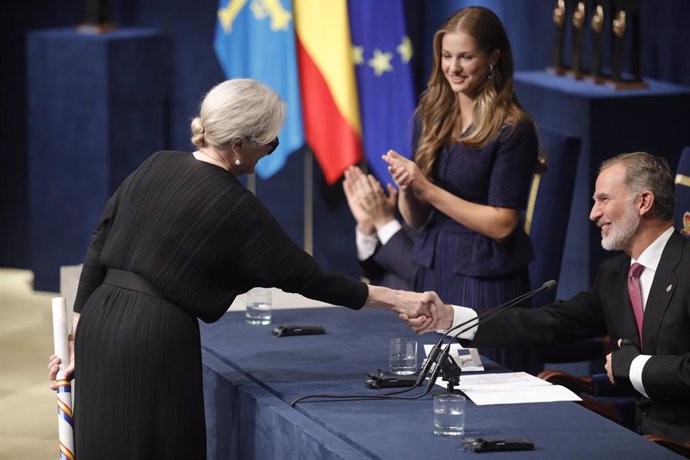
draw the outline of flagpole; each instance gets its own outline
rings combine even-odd
[[[256,173],[252,173],[247,175],[247,189],[251,192],[256,196],[256,187],[257,183],[256,178]]]
[[[53,297],[52,302],[53,330],[54,334],[54,354],[60,358],[61,362],[58,373],[56,377],[57,389],[57,405],[60,460],[75,460],[74,445],[73,424],[72,403],[71,382],[65,378],[65,374],[66,370],[69,365],[69,350],[67,326],[67,317],[65,299],[64,297]]]
[[[303,205],[304,211],[304,250],[309,254],[313,256],[313,157],[310,149],[306,147],[304,158],[304,201]]]

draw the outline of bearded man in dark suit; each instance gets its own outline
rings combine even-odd
[[[601,165],[596,183],[590,219],[601,229],[602,245],[606,250],[624,252],[603,262],[592,287],[569,300],[536,309],[512,309],[462,335],[472,346],[539,347],[567,343],[586,338],[608,335],[617,348],[606,357],[606,370],[610,380],[617,386],[630,388],[636,396],[636,429],[643,434],[656,434],[680,441],[690,440],[690,241],[673,229],[674,191],[673,176],[665,159],[642,152],[617,155]],[[446,329],[477,316],[476,310],[445,304],[437,298],[434,320],[408,319],[408,324],[417,332]]]

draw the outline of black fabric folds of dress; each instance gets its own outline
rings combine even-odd
[[[80,459],[130,458],[206,458],[200,342],[198,319],[211,323],[221,317],[236,296],[256,286],[273,286],[315,299],[356,309],[365,303],[369,291],[364,283],[324,270],[307,254],[294,244],[256,197],[227,171],[184,152],[156,152],[128,177],[108,201],[90,243],[84,263],[74,309],[81,314],[76,334],[75,393],[75,431],[76,453]],[[108,268],[133,273],[144,279],[152,290],[126,288],[105,278]]]

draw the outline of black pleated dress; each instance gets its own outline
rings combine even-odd
[[[361,282],[321,269],[315,261],[294,244],[266,209],[234,176],[217,166],[196,160],[190,153],[158,151],[126,179],[107,204],[87,251],[74,309],[81,314],[76,333],[75,394],[75,430],[76,456],[81,460],[114,458],[143,459],[205,459],[206,447],[198,318],[210,323],[221,317],[236,296],[256,286],[273,286],[311,298],[356,309],[362,307],[369,292]],[[113,281],[112,273],[125,273],[144,283],[145,288]]]

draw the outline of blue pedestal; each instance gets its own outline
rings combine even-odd
[[[516,72],[515,88],[521,103],[537,122],[574,134],[582,138],[582,145],[558,292],[558,298],[567,298],[590,287],[600,263],[611,254],[601,248],[599,231],[588,219],[598,167],[603,160],[623,152],[644,151],[666,157],[674,172],[682,147],[690,143],[690,88],[648,80],[649,89],[617,90],[587,82],[548,74],[542,71]]]
[[[29,136],[30,226],[30,267],[34,273],[34,289],[58,291],[60,266],[80,263],[105,202],[122,180],[148,156],[165,145],[165,98],[168,79],[166,57],[170,54],[162,33],[151,29],[127,29],[99,35],[81,34],[69,28],[29,32],[27,44],[29,110],[28,130]]]

